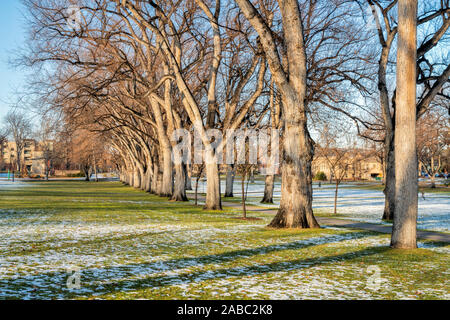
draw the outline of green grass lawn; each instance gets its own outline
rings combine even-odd
[[[266,227],[271,218],[271,213],[250,213],[261,220],[236,220],[241,214],[238,209],[229,209],[222,212],[208,212],[190,203],[176,203],[112,182],[51,181],[26,183],[25,187],[0,189],[0,299],[93,299],[133,299],[137,298],[156,299],[357,299],[449,299],[449,271],[448,266],[450,247],[440,243],[420,242],[420,250],[393,250],[389,248],[389,236],[360,230],[325,228],[313,230],[274,230]],[[80,280],[80,288],[67,288],[67,280],[77,269]]]

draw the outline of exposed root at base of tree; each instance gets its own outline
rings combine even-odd
[[[284,208],[280,208],[277,213],[277,214],[268,226],[272,228],[298,228],[302,229],[313,228],[320,228],[320,226],[316,220],[311,212],[308,217],[306,210],[298,210],[292,213],[294,217],[292,222],[287,221],[288,212]]]
[[[180,195],[176,196],[175,195],[171,197],[170,200],[171,201],[179,202],[183,202],[188,201],[188,198],[184,195],[185,196]]]

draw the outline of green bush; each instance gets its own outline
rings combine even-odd
[[[316,173],[314,179],[314,180],[325,181],[327,180],[327,177],[325,173],[321,171],[320,171]]]

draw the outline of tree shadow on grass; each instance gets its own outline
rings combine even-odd
[[[181,269],[196,267],[200,268],[210,264],[219,264],[266,254],[287,250],[303,249],[329,243],[334,243],[347,240],[358,239],[373,235],[373,233],[363,232],[348,232],[348,233],[304,239],[282,244],[278,244],[248,249],[244,249],[189,258],[181,258],[145,263],[137,263],[101,268],[81,269],[81,289],[67,290],[66,283],[69,274],[65,272],[53,272],[17,277],[10,279],[0,279],[0,298],[28,299],[49,298],[73,298],[81,296],[96,294],[105,294],[113,292],[142,288],[158,287],[216,279],[252,275],[310,267],[314,265],[354,258],[361,255],[375,253],[374,249],[368,249],[357,252],[327,257],[300,259],[294,261],[273,263],[233,268],[226,268],[210,271],[185,272]],[[151,275],[169,271],[170,275]],[[140,277],[140,279],[125,279],[131,277]]]

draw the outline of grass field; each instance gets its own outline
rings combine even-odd
[[[415,250],[393,250],[389,248],[389,236],[365,231],[327,227],[315,230],[274,230],[266,227],[271,218],[271,213],[250,214],[261,219],[248,221],[236,219],[241,214],[237,209],[220,212],[208,212],[190,203],[176,203],[112,182],[53,181],[27,183],[20,187],[3,186],[0,193],[0,299],[90,299],[94,298],[111,299],[267,299],[449,299],[449,271],[448,266],[450,247],[440,243],[420,242],[420,248]]]

